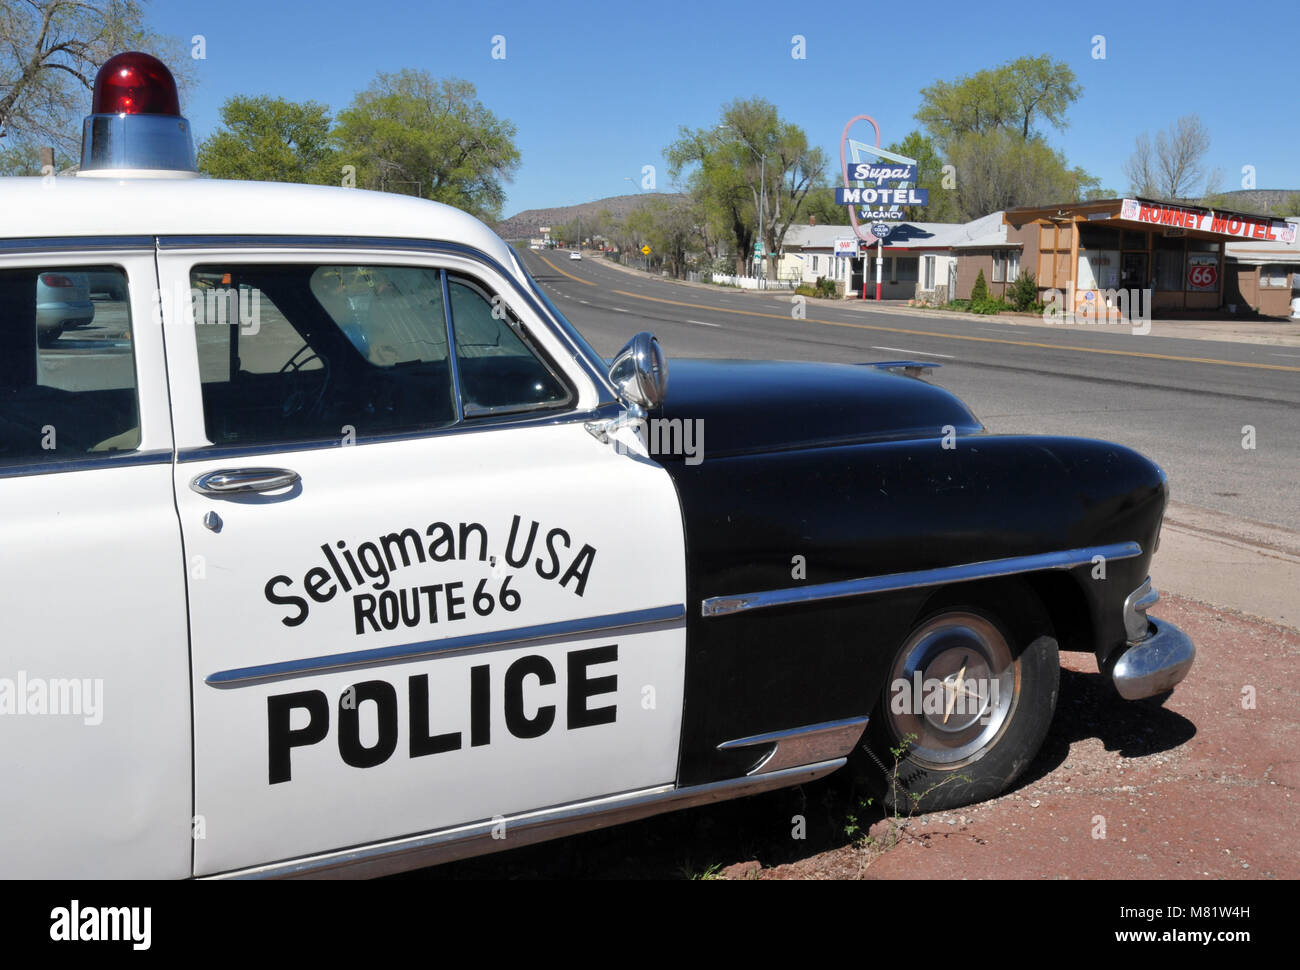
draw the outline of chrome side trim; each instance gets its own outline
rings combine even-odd
[[[1148,635],[1148,619],[1145,612],[1159,601],[1159,595],[1153,586],[1150,577],[1147,577],[1141,585],[1126,597],[1123,609],[1123,615],[1127,639],[1131,643],[1141,640]]]
[[[774,732],[723,742],[717,745],[718,751],[750,747],[771,746],[758,763],[747,772],[748,776],[767,774],[784,770],[794,766],[848,756],[869,722],[866,716],[851,718],[805,726],[784,731]]]
[[[1112,561],[1141,555],[1141,547],[1136,541],[1101,546],[1030,555],[917,571],[882,575],[807,586],[727,596],[710,597],[702,601],[701,612],[704,617],[722,616],[755,609],[798,604],[1011,575],[1048,569],[1069,569],[1091,563],[1096,555]]]
[[[447,272],[445,268],[440,268],[439,273],[444,314],[444,324],[448,345],[452,393],[457,423],[463,422],[465,416],[459,365],[459,351],[457,347]]]
[[[207,879],[288,878],[366,878],[493,853],[640,819],[654,815],[809,782],[835,771],[846,762],[843,758],[791,768],[755,777],[744,777],[680,789],[668,785],[471,824],[448,830],[213,875]],[[492,832],[504,825],[505,838],[492,838]]]
[[[559,637],[577,636],[634,626],[665,623],[685,619],[685,604],[676,604],[620,613],[412,643],[225,670],[208,675],[204,683],[214,687],[240,686],[255,681],[349,667],[373,665],[474,650],[488,649]]]
[[[71,251],[90,252],[111,251],[118,255],[135,254],[153,255],[156,240],[151,236],[97,236],[93,237],[60,237],[16,238],[0,239],[0,252],[10,255],[56,251]]]
[[[338,436],[292,442],[234,445],[210,445],[181,449],[177,455],[177,462],[215,461],[334,448],[361,448],[366,446],[435,438],[447,435],[473,433],[506,428],[518,428],[583,423],[614,417],[620,408],[612,402],[589,410],[558,413],[536,412],[505,414],[495,416],[469,417],[464,421],[436,428],[359,438],[351,445],[343,445]]]
[[[89,456],[0,466],[0,479],[6,478],[76,472],[137,465],[172,464],[174,454],[169,450],[153,450],[123,453],[103,452],[94,457]]]

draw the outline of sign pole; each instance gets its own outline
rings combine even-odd
[[[876,277],[876,301],[879,302],[882,298],[882,279],[883,257],[883,240],[878,237],[877,242]]]

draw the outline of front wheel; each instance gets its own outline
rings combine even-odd
[[[979,602],[952,604],[933,611],[913,628],[893,656],[886,683],[870,718],[858,758],[859,770],[890,812],[899,813],[941,811],[994,797],[1008,788],[1035,757],[1052,722],[1059,686],[1058,642],[1043,632],[1051,629],[1036,598],[1027,594],[998,598],[996,611]]]

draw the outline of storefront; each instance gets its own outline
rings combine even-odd
[[[1295,241],[1296,225],[1256,215],[1138,199],[1111,199],[1091,202],[1007,210],[1008,241],[1023,244],[1023,267],[1034,273],[1041,294],[1051,289],[1072,294],[1076,311],[1101,305],[1114,305],[1112,292],[1125,291],[1124,303],[1133,313],[1174,315],[1217,310],[1224,305],[1225,243],[1231,240]]]

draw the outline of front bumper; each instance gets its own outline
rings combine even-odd
[[[1170,622],[1151,620],[1146,611],[1158,601],[1159,597],[1149,577],[1125,599],[1123,617],[1127,639],[1125,645],[1107,657],[1104,667],[1111,677],[1119,695],[1127,700],[1135,700],[1153,696],[1169,690],[1184,679],[1195,659],[1195,647],[1189,637]]]
[[[1148,620],[1148,633],[1143,639],[1129,642],[1108,665],[1114,685],[1120,696],[1127,700],[1135,700],[1153,696],[1171,689],[1185,678],[1195,658],[1195,646],[1187,635],[1174,625],[1163,621]]]

